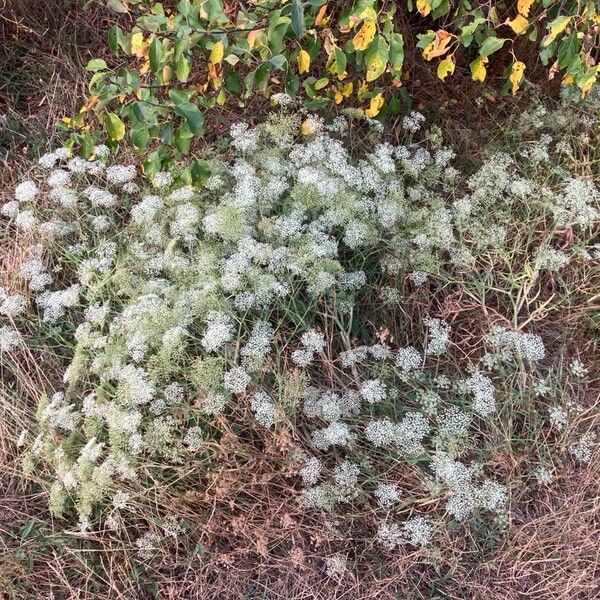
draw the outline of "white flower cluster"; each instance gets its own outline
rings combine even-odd
[[[468,181],[468,194],[453,202],[457,173],[450,165],[454,152],[439,144],[377,145],[363,158],[355,159],[337,135],[349,128],[343,117],[329,128],[320,117],[307,116],[302,126],[305,134],[298,142],[299,119],[281,110],[259,127],[237,124],[231,128],[233,159],[212,160],[205,187],[177,184],[176,172],[157,172],[149,186],[142,183],[137,166],[115,164],[107,148],[99,146],[88,161],[61,149],[40,158],[40,167],[50,172],[20,184],[2,210],[8,226],[30,231],[44,246],[31,248],[19,269],[22,285],[19,294],[0,288],[1,352],[12,351],[23,343],[16,327],[28,308],[39,310],[40,334],[67,340],[64,354],[71,357],[63,375],[65,391],[39,403],[40,434],[31,450],[53,471],[52,506],[58,513],[73,504],[86,528],[98,507],[113,502],[112,511],[126,506],[118,485],[135,479],[145,460],[179,465],[210,443],[214,424],[231,414],[248,416],[247,428],[264,427],[260,435],[277,435],[280,423],[298,428],[306,454],[297,471],[306,488],[301,498],[309,506],[329,510],[337,503],[363,502],[381,512],[412,498],[398,489],[393,468],[408,460],[430,480],[426,465],[431,461],[436,483],[450,493],[446,511],[460,520],[476,510],[502,510],[507,491],[455,459],[469,440],[471,421],[496,411],[497,386],[506,383],[489,375],[486,362],[444,369],[452,352],[450,324],[434,316],[414,325],[427,339],[416,347],[398,343],[385,323],[363,317],[365,305],[383,300],[386,306],[399,304],[405,280],[410,291],[444,269],[469,268],[481,248],[502,247],[508,239],[497,215],[509,205],[528,206],[535,201],[558,221],[584,227],[595,217],[596,187],[569,180],[536,201],[538,183],[516,176],[514,160],[495,154]],[[536,334],[496,329],[486,338],[496,354],[524,359],[525,369],[544,358],[544,344]],[[429,519],[418,515],[402,524],[382,524],[376,538],[389,549],[403,543],[426,545],[435,531]],[[405,129],[416,134],[423,124],[422,114],[413,113],[403,121]],[[153,533],[140,539],[139,549],[150,552],[163,538]],[[365,464],[389,465],[378,481],[369,480]],[[550,252],[537,268],[557,265],[560,257]],[[585,376],[585,366],[574,361],[570,371],[577,377]],[[556,410],[555,424],[567,422]],[[288,98],[275,99],[286,107]]]
[[[448,454],[437,451],[430,466],[437,479],[453,492],[446,505],[448,513],[459,520],[464,520],[470,516],[473,511],[479,508],[494,511],[502,510],[506,502],[506,490],[504,486],[487,479],[479,485],[475,483],[473,469],[456,460],[452,459]]]
[[[314,359],[315,354],[321,352],[325,346],[325,338],[323,333],[311,330],[304,333],[301,338],[302,347],[295,350],[292,354],[292,361],[299,366],[305,367],[309,365]]]
[[[532,362],[535,362],[543,359],[545,355],[545,348],[542,339],[537,335],[530,333],[508,330],[501,327],[494,327],[486,337],[489,344],[493,347],[495,352],[499,354],[504,358],[509,358],[513,356]]]
[[[215,311],[211,311],[207,317],[207,328],[200,342],[207,352],[213,352],[219,349],[227,342],[233,340],[234,330],[233,320],[227,315],[221,312]]]
[[[258,392],[253,397],[251,401],[251,408],[258,423],[265,427],[272,427],[275,423],[277,419],[277,409],[268,395],[263,392]]]
[[[407,543],[416,546],[424,546],[428,544],[434,533],[434,526],[427,517],[421,516],[416,516],[404,522],[401,527],[396,523],[387,524],[383,522],[379,527],[377,533],[377,541],[385,548],[390,550]]]

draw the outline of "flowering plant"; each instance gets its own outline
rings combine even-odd
[[[344,515],[345,507],[361,507],[372,538],[390,550],[400,544],[427,545],[446,519],[506,518],[508,486],[484,465],[492,449],[480,443],[478,432],[493,428],[495,415],[518,396],[545,396],[544,383],[555,372],[543,363],[546,353],[541,336],[505,318],[478,338],[478,350],[457,363],[451,325],[442,318],[425,315],[408,344],[410,323],[400,318],[404,295],[467,273],[473,282],[488,259],[500,260],[510,247],[530,251],[519,230],[500,225],[503,212],[526,210],[547,226],[546,245],[528,264],[538,277],[578,259],[575,250],[556,250],[551,244],[561,228],[589,229],[598,218],[599,193],[595,185],[558,162],[569,149],[543,137],[519,148],[518,159],[495,153],[466,179],[451,165],[454,155],[434,128],[422,134],[423,117],[415,112],[404,120],[405,142],[395,146],[379,141],[360,159],[353,158],[344,143],[351,130],[345,117],[328,124],[315,115],[299,115],[284,108],[255,129],[241,123],[231,127],[232,160],[209,160],[204,185],[194,187],[178,172],[156,172],[149,188],[139,176],[138,166],[115,163],[107,146],[95,146],[91,160],[74,157],[64,148],[42,156],[40,166],[48,172],[20,184],[2,212],[19,231],[35,232],[38,241],[20,267],[24,294],[2,289],[1,313],[15,325],[25,316],[31,297],[37,310],[35,336],[59,341],[69,359],[59,386],[39,399],[39,430],[25,459],[27,469],[40,462],[50,468],[50,503],[56,515],[77,516],[83,531],[101,522],[113,527],[132,490],[144,490],[166,472],[201,459],[210,465],[219,421],[235,415],[242,429],[260,428],[267,437],[290,431],[285,457],[296,476],[299,501],[309,509]],[[24,342],[16,327],[5,325],[0,339],[3,352],[17,352]],[[572,451],[585,459],[593,440],[584,441]],[[585,366],[573,363],[572,373],[585,378]],[[589,260],[598,260],[598,247],[588,247]],[[551,420],[567,422],[557,407]],[[545,116],[536,113],[523,115],[524,120]]]

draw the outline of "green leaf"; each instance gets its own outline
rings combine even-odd
[[[21,538],[24,539],[28,538],[33,529],[35,524],[35,520],[33,519],[29,519],[22,528],[21,531]]]
[[[189,127],[190,131],[194,134],[200,134],[203,132],[204,118],[202,114],[196,105],[190,102],[177,104],[174,109],[175,114],[185,119]]]
[[[150,138],[148,128],[144,124],[138,123],[129,130],[129,136],[133,144],[136,149],[145,149],[148,145]]]
[[[182,55],[177,59],[176,64],[176,77],[180,82],[184,82],[188,79],[190,71],[190,62],[186,56]]]
[[[291,26],[292,30],[298,39],[302,38],[305,32],[304,13],[304,8],[301,0],[293,0],[292,4],[291,19]]]
[[[206,11],[209,21],[210,25],[227,23],[230,21],[225,14],[223,8],[223,4],[222,0],[206,0],[203,5],[203,9]]]
[[[437,19],[445,15],[449,12],[450,8],[450,4],[449,0],[433,0],[432,7],[432,12],[429,18]]]
[[[206,161],[200,160],[195,160],[192,164],[190,169],[192,180],[194,184],[204,183],[211,175],[211,170],[210,166]]]
[[[152,42],[149,49],[149,56],[150,68],[154,74],[156,73],[162,68],[165,54],[164,48],[162,43],[159,39],[155,37]]]
[[[286,57],[282,54],[277,54],[272,57],[268,62],[268,64],[272,67],[276,69],[281,69],[287,62],[287,61]]]
[[[106,130],[109,136],[112,140],[119,141],[123,139],[125,134],[125,125],[121,119],[117,114],[113,113],[107,113],[105,120],[105,124]]]
[[[235,72],[231,71],[225,75],[224,87],[230,92],[237,94],[241,94],[241,80],[239,74]]]
[[[137,101],[131,105],[131,111],[134,117],[138,122],[142,123],[146,123],[152,125],[157,125],[157,120],[154,111],[154,107],[144,102]]]
[[[191,5],[189,0],[180,0],[180,1],[177,6],[178,11],[183,17],[187,18],[190,14],[191,9]]]
[[[581,43],[577,38],[577,33],[573,33],[562,40],[558,48],[558,66],[561,68],[567,68],[574,60],[578,58]]]
[[[97,140],[93,135],[87,132],[80,136],[81,144],[81,150],[84,157],[89,159],[92,156],[94,147],[95,147]]]
[[[162,127],[158,133],[158,138],[163,144],[170,145],[173,143],[173,134],[174,136],[173,127],[173,123],[167,123]]]
[[[168,93],[170,99],[176,104],[181,104],[185,103],[190,102],[192,97],[194,93],[194,90],[184,90],[170,89]]]
[[[298,92],[300,87],[300,78],[293,72],[289,71],[286,75],[284,84],[285,92],[291,96],[295,96]]]
[[[144,161],[142,165],[144,173],[150,180],[155,176],[157,172],[161,170],[163,160],[165,159],[165,155],[166,153],[164,147],[161,148],[150,153]]]
[[[435,32],[431,30],[424,34],[417,34],[418,41],[417,48],[423,49],[429,45],[436,37]]]
[[[486,38],[480,48],[479,53],[480,56],[489,56],[499,50],[504,45],[505,39],[498,38],[493,36]]]
[[[476,17],[472,22],[465,26],[461,28],[460,39],[461,44],[465,47],[467,47],[472,43],[473,35],[478,27],[485,22],[485,17]]]
[[[176,41],[174,45],[174,51],[173,58],[174,62],[177,62],[189,46],[189,38],[187,37]]]
[[[402,70],[404,58],[404,43],[403,36],[398,33],[392,33],[390,37],[390,46],[389,61],[394,77],[400,77],[402,74]]]
[[[366,51],[365,56],[365,64],[367,68],[367,73],[366,78],[368,82],[373,81],[380,77],[385,71],[389,55],[389,47],[383,36],[377,35]]]
[[[174,137],[173,142],[178,151],[183,154],[188,154],[190,146],[190,141],[193,136],[191,132],[187,123],[183,123],[176,131]]]
[[[118,48],[122,44],[123,40],[123,35],[121,29],[115,25],[109,29],[107,34],[108,42],[109,47],[113,53],[117,52]]]
[[[273,11],[270,16],[267,37],[271,51],[275,54],[281,53],[283,51],[284,47],[283,39],[290,25],[291,21],[290,17],[284,17],[280,16],[281,11]]]
[[[263,63],[255,70],[254,81],[254,85],[256,85],[260,91],[266,91],[268,84],[268,79],[269,69],[267,63]]]
[[[107,64],[104,60],[100,58],[98,58],[90,60],[86,66],[86,70],[94,72],[102,70],[107,68]]]

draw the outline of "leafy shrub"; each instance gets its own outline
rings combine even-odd
[[[90,61],[88,69],[94,72],[89,85],[90,97],[79,114],[63,121],[76,130],[89,156],[94,143],[91,134],[85,132],[87,112],[93,107],[111,141],[117,142],[127,135],[137,150],[153,149],[146,168],[158,170],[169,155],[165,145],[171,145],[176,154],[187,154],[191,139],[204,131],[203,109],[225,104],[229,97],[243,105],[257,93],[266,97],[283,92],[293,96],[300,95],[309,110],[333,104],[353,104],[371,117],[399,112],[406,100],[403,74],[405,44],[420,47],[424,60],[438,62],[437,75],[443,80],[455,71],[457,62],[468,61],[473,80],[485,81],[489,61],[496,60],[513,95],[521,86],[531,51],[528,46],[534,44],[544,65],[549,65],[550,79],[564,71],[562,83],[580,90],[585,97],[596,80],[599,18],[597,3],[520,0],[514,8],[498,2],[479,6],[445,0],[420,0],[399,8],[397,3],[381,3],[376,0],[360,0],[354,3],[292,0],[274,4],[269,0],[230,5],[221,1],[181,2],[172,10],[154,2],[117,0],[108,4],[122,11],[132,9],[137,16],[134,26],[126,33],[116,24],[108,33],[109,48],[120,56],[111,69],[101,57]],[[156,139],[163,145],[159,150],[152,147]],[[131,58],[123,64],[122,55]]]
[[[255,129],[239,123],[231,128],[233,159],[207,161],[205,185],[193,188],[175,172],[158,172],[147,190],[135,165],[114,163],[106,146],[95,147],[91,161],[72,156],[64,148],[40,158],[49,174],[21,183],[3,211],[20,231],[35,232],[42,245],[33,247],[19,271],[38,305],[33,337],[59,345],[69,358],[61,390],[39,400],[39,432],[26,459],[27,468],[45,464],[51,471],[50,502],[56,515],[77,516],[83,530],[102,522],[111,527],[130,496],[163,481],[175,486],[179,467],[200,464],[205,478],[215,466],[220,420],[232,418],[257,447],[286,430],[291,438],[285,459],[296,478],[298,500],[311,510],[335,514],[339,535],[366,535],[388,550],[405,543],[425,547],[448,520],[506,521],[508,483],[484,465],[497,449],[495,418],[499,413],[561,397],[586,374],[584,365],[574,363],[570,371],[547,362],[543,340],[515,317],[500,317],[463,353],[448,322],[430,313],[416,324],[402,318],[403,290],[423,291],[448,277],[474,279],[508,253],[515,253],[523,271],[540,278],[548,269],[558,272],[585,252],[589,261],[599,260],[597,246],[555,248],[563,227],[585,233],[598,219],[599,193],[593,182],[577,174],[568,140],[556,142],[544,136],[519,146],[514,158],[502,153],[490,156],[466,179],[451,165],[453,155],[435,128],[423,133],[421,116],[415,113],[405,120],[405,144],[377,143],[362,159],[352,159],[343,142],[350,128],[344,117],[330,124],[283,110]],[[2,312],[18,323],[27,310],[28,296],[3,290]],[[592,432],[573,442],[571,453],[581,461],[591,458]],[[570,407],[557,403],[549,419],[558,431],[570,421]],[[0,339],[4,351],[16,350],[24,340],[7,324]],[[151,531],[139,540],[140,552],[152,551],[160,539]],[[522,116],[523,127],[548,116],[535,110]],[[340,556],[327,568],[341,570]],[[541,229],[531,238],[532,221]],[[258,426],[265,438],[251,437]],[[514,214],[527,215],[514,225]]]

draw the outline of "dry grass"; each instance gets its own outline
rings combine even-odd
[[[587,469],[565,469],[555,482],[524,502],[513,505],[513,521],[502,546],[485,565],[463,567],[456,572],[456,578],[469,592],[469,599],[504,598],[512,600],[591,600],[597,598],[600,591],[600,550],[598,544],[600,533],[600,486],[595,465],[593,461]]]
[[[16,174],[28,169],[28,159],[36,156],[53,142],[57,135],[55,125],[62,116],[73,114],[80,107],[86,92],[87,73],[84,68],[89,59],[105,47],[105,33],[111,23],[107,20],[111,17],[101,3],[93,3],[83,12],[84,0],[0,0],[0,182],[4,188],[16,180]]]

